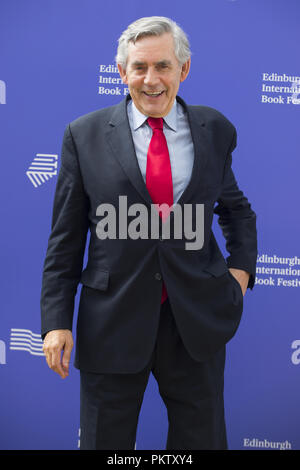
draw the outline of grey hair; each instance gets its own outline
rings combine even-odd
[[[171,33],[174,40],[174,51],[178,62],[182,65],[190,58],[191,54],[189,41],[186,34],[178,24],[169,18],[156,16],[148,17],[141,18],[130,24],[120,37],[118,41],[118,46],[116,58],[116,63],[121,65],[123,69],[126,69],[128,54],[128,44],[131,42],[135,43],[138,40],[146,36],[159,36],[165,33]]]

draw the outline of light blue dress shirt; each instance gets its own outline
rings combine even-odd
[[[173,106],[168,114],[164,118],[164,133],[166,137],[170,158],[173,186],[173,195],[174,203],[176,203],[187,186],[191,177],[194,159],[194,148],[189,125],[185,110],[175,99]],[[152,135],[152,130],[146,121],[148,117],[143,114],[137,109],[132,100],[130,100],[127,107],[127,111],[138,162],[143,178],[146,184],[146,176],[147,154],[148,149]]]

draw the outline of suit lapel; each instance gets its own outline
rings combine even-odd
[[[115,157],[116,158],[133,185],[142,197],[148,204],[152,203],[149,193],[143,179],[139,166],[135,150],[127,113],[127,105],[129,96],[116,107],[109,123],[109,128],[106,133],[107,141]]]
[[[194,162],[190,181],[177,203],[184,204],[191,198],[194,193],[204,181],[204,170],[208,155],[208,143],[207,132],[205,124],[205,121],[202,116],[198,106],[188,106],[181,98],[177,96],[177,100],[186,110],[191,132],[192,139],[194,147]]]

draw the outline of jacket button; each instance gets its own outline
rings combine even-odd
[[[159,273],[155,273],[155,278],[158,282],[159,281],[162,279],[162,275]]]

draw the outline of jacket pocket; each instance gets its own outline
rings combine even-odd
[[[228,273],[230,277],[236,285],[239,290],[242,297],[243,299],[243,294],[241,286],[237,279],[236,279],[230,271],[228,271]]]
[[[99,269],[97,266],[87,266],[81,274],[80,282],[85,286],[103,291],[106,291],[108,287],[109,279],[109,272],[104,270]]]

